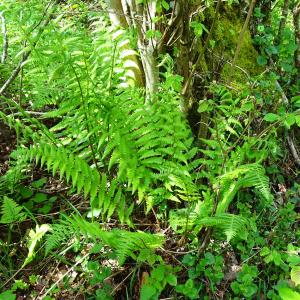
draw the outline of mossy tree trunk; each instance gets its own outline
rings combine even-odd
[[[253,73],[252,70],[256,70],[256,52],[253,46],[248,26],[244,28],[244,42],[235,63],[241,67],[242,72],[237,68],[233,70],[230,66],[238,43],[238,38],[243,26],[246,16],[242,15],[239,6],[231,7],[221,1],[216,2],[210,1],[209,6],[203,6],[203,1],[186,1],[182,0],[172,1],[159,0],[155,1],[119,0],[107,0],[111,22],[117,26],[125,28],[132,28],[136,33],[140,64],[137,70],[137,78],[144,78],[144,84],[150,94],[155,93],[160,80],[158,67],[160,55],[168,53],[175,59],[175,71],[184,78],[183,102],[182,109],[189,117],[190,125],[200,124],[200,116],[197,112],[197,102],[208,97],[207,87],[211,81],[219,79],[223,80],[230,72],[231,81],[239,84],[246,79],[244,73]],[[138,56],[131,57],[136,63]],[[195,134],[200,129],[196,125]],[[204,121],[209,118],[205,116]]]

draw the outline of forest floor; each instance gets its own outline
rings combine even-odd
[[[16,133],[6,125],[2,122],[0,120],[0,175],[2,175],[7,171],[8,167],[9,159],[9,155],[14,148],[15,148],[16,142]]]

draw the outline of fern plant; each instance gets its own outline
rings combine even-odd
[[[221,229],[229,241],[246,228],[247,222],[241,217],[228,213],[230,205],[239,190],[252,187],[266,200],[272,201],[268,179],[262,166],[244,157],[238,138],[243,132],[248,115],[243,106],[251,107],[253,103],[247,98],[235,98],[226,88],[212,87],[214,98],[200,103],[199,112],[209,112],[215,107],[217,117],[224,121],[210,120],[215,124],[210,129],[210,139],[203,138],[202,149],[195,147],[191,130],[181,110],[181,78],[173,75],[170,59],[164,58],[162,63],[166,70],[163,81],[158,88],[159,92],[146,100],[144,91],[130,86],[126,64],[127,57],[123,46],[128,42],[129,34],[111,28],[99,13],[89,20],[90,27],[76,30],[76,17],[66,18],[56,14],[51,21],[26,66],[24,81],[31,89],[23,100],[32,110],[41,109],[40,118],[34,118],[17,106],[23,122],[27,127],[27,132],[36,132],[27,139],[31,147],[17,149],[15,158],[22,157],[21,169],[27,161],[47,170],[71,186],[74,193],[80,193],[90,201],[92,222],[99,213],[104,221],[116,216],[119,222],[133,226],[131,215],[136,206],[146,202],[146,213],[155,206],[171,199],[179,208],[169,213],[172,227],[183,231],[192,230],[198,233],[202,227],[215,227]],[[135,252],[147,245],[154,248],[162,244],[163,240],[148,234],[115,230],[103,231],[95,222],[89,223],[78,216],[53,225],[51,234],[47,235],[46,253],[50,252],[79,232],[93,238],[99,238],[116,250],[122,263],[127,256],[135,257]],[[44,121],[52,123],[49,130],[42,125]],[[236,143],[235,149],[231,149],[232,143]],[[196,171],[201,163],[201,171]],[[187,206],[182,208],[182,202]]]
[[[95,240],[99,239],[104,243],[116,251],[116,256],[121,266],[127,257],[131,257],[135,260],[137,256],[136,253],[144,249],[154,250],[162,246],[164,242],[164,238],[162,235],[152,234],[141,232],[130,232],[125,230],[115,229],[110,231],[106,231],[100,227],[98,223],[94,222],[89,222],[85,220],[80,216],[75,216],[71,217],[67,217],[59,223],[52,226],[50,235],[49,233],[46,240],[46,254],[69,240],[73,236],[81,234],[88,238]]]
[[[125,197],[117,181],[113,179],[109,184],[109,190],[106,174],[100,174],[95,168],[91,168],[87,162],[79,157],[67,152],[64,148],[60,148],[53,145],[45,144],[41,144],[38,146],[31,146],[29,150],[24,149],[23,157],[27,157],[28,160],[34,161],[42,167],[46,164],[48,171],[52,171],[53,177],[58,172],[60,179],[65,178],[67,183],[71,182],[72,186],[77,193],[83,191],[83,195],[90,198],[91,205],[93,210],[97,209],[101,210],[101,214],[103,218],[109,219],[115,211],[116,211],[121,223],[131,224],[130,218],[129,218],[133,208],[132,204],[129,208],[126,204]]]
[[[247,230],[247,220],[240,216],[227,213],[230,204],[239,190],[243,188],[253,187],[258,193],[262,197],[269,203],[272,201],[273,197],[270,191],[269,183],[269,179],[265,174],[265,169],[261,166],[257,164],[250,164],[241,166],[219,177],[215,185],[216,193],[212,195],[204,194],[205,201],[200,201],[187,209],[182,209],[171,211],[170,218],[170,223],[172,228],[179,232],[189,231],[191,230],[196,233],[198,233],[202,227],[215,227],[221,229],[227,237],[227,241],[229,241],[236,236],[242,237]],[[220,199],[217,204],[215,213],[214,210],[213,197]]]
[[[15,222],[19,222],[23,221],[26,217],[26,215],[24,211],[23,212],[23,207],[19,205],[13,200],[5,196],[4,196],[1,208],[1,214],[0,223],[5,224],[11,224]]]
[[[196,231],[197,233],[202,226],[209,227],[215,227],[221,229],[224,234],[226,235],[227,241],[228,242],[232,239],[237,236],[241,238],[246,236],[245,235],[246,231],[247,233],[247,220],[241,216],[232,214],[225,213],[215,214],[217,215],[210,217],[200,218],[195,221],[196,227]]]
[[[180,233],[188,231],[192,231],[196,234],[199,234],[200,230],[205,227],[213,227],[221,230],[225,235],[228,242],[235,237],[244,238],[248,230],[248,223],[246,219],[241,216],[227,213],[221,213],[213,215],[208,215],[210,210],[209,208],[202,203],[201,211],[197,206],[193,209],[185,210],[187,209],[181,209],[176,211],[172,211],[170,217],[170,225],[175,231]]]
[[[228,208],[231,202],[238,191],[242,188],[254,187],[255,190],[269,203],[272,201],[273,197],[270,191],[269,182],[269,178],[265,174],[265,169],[261,166],[257,164],[250,164],[248,165],[244,165],[237,168],[236,169],[221,176],[217,184],[221,187],[220,192],[220,201],[218,204],[216,212],[217,214],[224,213]]]

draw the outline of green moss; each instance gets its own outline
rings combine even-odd
[[[216,54],[227,62],[232,62],[238,42],[240,33],[244,24],[231,12],[225,12],[222,13],[218,21],[217,21],[213,37],[216,43],[214,50]],[[243,38],[243,43],[237,60],[236,65],[247,72],[251,76],[259,75],[262,71],[261,67],[258,65],[256,59],[258,55],[253,45],[250,32],[247,28]],[[229,78],[232,85],[242,86],[247,83],[247,74],[236,67],[232,67],[229,63],[225,63],[221,76],[221,80],[228,81]]]

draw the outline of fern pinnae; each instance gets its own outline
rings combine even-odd
[[[10,224],[16,222],[22,221],[26,218],[26,214],[23,211],[23,207],[17,204],[13,199],[9,198],[6,196],[4,196],[1,208],[1,214],[0,223],[5,224]]]
[[[247,164],[239,167],[234,170],[227,173],[220,177],[219,183],[221,187],[221,199],[218,205],[216,210],[217,214],[221,213],[225,213],[235,196],[239,189],[244,188],[252,187],[260,192],[266,200],[271,200],[273,197],[270,191],[269,182],[269,178],[265,175],[265,171],[263,167],[257,164]]]

